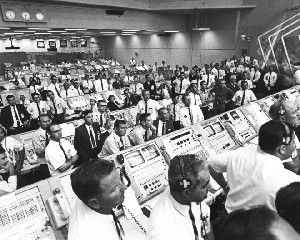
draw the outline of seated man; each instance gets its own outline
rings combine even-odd
[[[182,99],[184,104],[179,110],[179,119],[182,127],[187,127],[191,125],[199,123],[204,120],[204,117],[201,109],[200,106],[195,105],[191,105],[191,99],[189,95],[187,94],[185,94]]]
[[[114,125],[114,129],[111,133],[106,139],[99,155],[98,156],[99,158],[103,158],[109,155],[111,155],[119,152],[132,146],[126,133],[128,127],[127,126],[127,122],[124,120],[120,120],[116,119]]]
[[[131,107],[135,105],[135,96],[132,94],[131,93],[127,87],[124,91],[124,94],[125,96],[123,108],[125,109]]]
[[[237,91],[234,95],[232,99],[235,103],[236,107],[242,106],[251,103],[253,101],[257,100],[252,90],[248,89],[248,83],[246,81],[242,81],[241,86],[242,89]]]
[[[15,191],[17,188],[17,178],[14,167],[13,163],[8,160],[7,158],[6,151],[2,148],[0,148],[0,170],[2,170],[8,173],[7,176],[6,180],[5,178],[4,180],[2,176],[0,176],[0,197],[11,192]]]
[[[149,240],[183,240],[207,239],[210,235],[210,209],[203,201],[207,196],[208,188],[210,177],[206,162],[195,155],[180,155],[171,160],[168,172],[169,188],[166,189],[156,204],[150,216],[150,230],[147,235]]]
[[[139,145],[146,142],[147,141],[156,138],[156,129],[152,122],[152,119],[150,113],[142,113],[140,116],[140,124],[139,124],[133,128],[133,129],[129,134],[129,138],[134,146]]]
[[[79,156],[79,160],[76,164],[76,166],[89,161],[92,159],[97,157],[101,150],[103,145],[103,141],[99,123],[97,122],[93,122],[91,110],[84,110],[83,113],[84,119],[84,123],[80,126],[75,129],[74,144],[75,149],[76,149]]]
[[[59,96],[55,96],[53,92],[49,90],[47,93],[47,96],[49,100],[47,102],[48,106],[50,107],[51,115],[53,115],[53,122],[59,124],[64,122],[66,118],[66,114],[67,106],[66,102],[60,97]]]
[[[45,150],[45,158],[49,168],[51,176],[53,176],[66,171],[69,169],[77,162],[78,158],[77,152],[72,144],[68,141],[64,139],[62,139],[62,132],[60,126],[56,124],[50,124],[47,129],[47,131],[50,135],[50,140],[48,145]]]
[[[158,136],[162,136],[174,131],[174,126],[173,122],[170,118],[170,116],[167,109],[164,107],[162,108],[160,108],[158,112],[158,116],[157,120],[154,120],[153,123],[157,131],[156,130],[156,135]]]
[[[98,240],[99,238],[107,240],[116,240],[124,239],[125,232],[121,230],[120,223],[113,211],[114,208],[122,204],[124,200],[124,193],[126,189],[126,185],[122,182],[122,178],[120,176],[120,172],[116,169],[115,165],[112,161],[100,160],[94,160],[83,165],[76,169],[71,175],[71,184],[74,192],[78,198],[72,211],[69,222],[68,240],[81,240],[85,239],[94,240]]]
[[[9,105],[5,106],[1,111],[0,118],[0,122],[7,130],[9,135],[17,134],[24,131],[30,127],[30,115],[23,105],[21,104],[16,104],[16,100],[14,96],[9,94],[6,98]]]

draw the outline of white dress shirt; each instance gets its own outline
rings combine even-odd
[[[152,121],[153,119],[154,121],[157,117],[157,111],[162,107],[157,101],[150,99],[147,102],[147,113],[151,114]],[[137,113],[141,113],[139,114],[145,113],[145,102],[144,100],[140,100],[137,105],[136,107]]]
[[[191,99],[191,105],[201,106],[200,105],[202,104],[201,99],[199,94],[196,94],[192,92],[190,92],[189,95]]]
[[[188,88],[190,84],[190,81],[187,79],[183,79],[182,82],[182,87],[180,91],[181,81],[180,79],[176,79],[172,82],[176,83],[175,90],[176,93],[182,94],[186,93],[186,91]]]
[[[144,88],[143,84],[138,82],[139,83],[131,84],[130,85],[130,92],[135,93],[138,95],[142,95],[142,91]]]
[[[85,126],[87,130],[90,140],[90,142],[93,148],[97,147],[96,136],[93,128],[92,125],[86,125],[85,123]],[[91,136],[91,132],[93,137],[93,138],[95,142],[93,143]],[[92,145],[95,144],[95,146]]]
[[[261,75],[260,71],[258,69],[257,71],[253,72],[255,71],[251,71],[250,74],[250,80],[254,82],[256,82],[260,79]]]
[[[242,80],[238,81],[237,85],[238,85],[241,90],[241,85],[242,81],[246,81],[248,86],[247,90],[248,89],[252,89],[253,87],[253,82],[251,80],[247,79],[246,80]]]
[[[189,215],[189,206],[180,204],[171,196],[169,188],[167,188],[158,201],[155,206],[151,213],[150,220],[150,228],[147,234],[147,240],[195,240],[195,236],[193,228],[192,222]],[[200,206],[195,203],[192,203],[192,212],[195,218],[195,224],[198,231],[199,239],[202,240],[201,233],[201,226],[204,225],[206,233],[210,233],[210,226],[209,222],[210,214],[210,209],[205,203],[201,203],[201,208],[202,216],[209,220],[208,221],[202,222],[200,218]]]
[[[133,76],[127,76],[127,74],[124,78],[124,82],[126,83],[133,82],[134,78]]]
[[[33,119],[37,119],[41,113],[42,114],[47,114],[47,111],[51,110],[50,109],[50,108],[46,102],[44,101],[40,101],[38,105],[39,105],[40,110],[40,114],[39,113],[38,106],[37,108],[37,103],[35,102],[30,103],[27,109],[27,110],[31,115]]]
[[[253,101],[257,100],[253,92],[252,91],[247,89],[248,90],[241,90],[237,91],[233,97],[232,99],[235,103],[236,105],[241,106],[242,99],[244,94],[244,91],[245,91],[245,94],[244,105],[248,104]]]
[[[218,69],[214,68],[211,70],[211,73],[217,77],[217,79],[223,79],[225,76],[226,75],[225,70],[221,69],[217,70]]]
[[[54,106],[55,105],[57,113],[56,114],[61,114],[63,113],[63,109],[67,108],[67,104],[66,103],[63,99],[59,97],[55,97],[54,101],[54,105],[53,103],[52,100],[49,99],[47,102],[47,103],[51,110],[52,114],[55,114],[55,109]]]
[[[71,214],[69,222],[68,240],[86,240],[84,239],[93,240],[103,239],[108,240],[119,240],[119,238],[112,215],[107,215],[98,213],[91,209],[78,199],[77,199],[74,207]]]
[[[61,92],[59,84],[57,82],[56,84],[50,83],[47,89],[47,90],[51,90],[55,96],[56,98],[58,96],[57,92],[58,90],[59,93],[61,96]],[[57,88],[57,91],[56,90]]]
[[[39,90],[43,88],[43,86],[37,85],[32,86],[32,84],[29,88],[31,94],[34,93],[40,93],[40,91]]]
[[[209,158],[208,163],[216,172],[221,173],[227,172],[227,181],[230,188],[225,204],[226,210],[229,212],[239,209],[248,209],[260,205],[265,205],[276,212],[275,201],[276,194],[279,189],[293,182],[300,182],[300,176],[284,168],[281,160],[275,156],[265,153],[256,145],[252,144],[232,151],[227,151]]]
[[[83,88],[89,88],[87,89],[92,90],[94,86],[93,81],[91,80],[83,80],[82,83]]]
[[[70,97],[74,97],[84,95],[84,94],[81,89],[77,88],[79,89],[73,88],[69,88],[67,91],[67,96]]]
[[[8,180],[7,181],[7,182],[3,180],[0,180],[0,191],[3,191],[9,193],[15,191],[17,187],[17,176],[13,175],[15,176],[9,176]]]
[[[158,121],[157,132],[157,136],[162,136],[166,134],[167,130],[166,122],[165,125],[165,131],[163,134],[163,123],[164,125],[163,121],[159,120]]]
[[[99,158],[103,158],[110,155],[117,153],[121,151],[121,148],[123,148],[123,150],[131,146],[130,142],[127,136],[128,135],[126,135],[122,137],[123,145],[122,143],[119,136],[114,132],[116,131],[112,131],[111,133],[106,139],[103,146],[101,151],[98,156]]]
[[[59,172],[56,170],[64,164],[70,159],[77,154],[77,152],[74,147],[68,140],[62,139],[60,140],[61,144],[61,145],[64,150],[66,154],[68,159],[67,160],[65,156],[59,145],[59,142],[58,142],[51,140],[45,150],[45,158],[48,165],[51,176],[57,175]]]
[[[179,111],[179,119],[181,124],[185,127],[187,127],[191,125],[199,123],[204,120],[204,117],[202,111],[199,106],[193,105],[192,104],[189,108],[185,106],[181,107]],[[190,107],[190,111],[189,109]]]
[[[213,87],[215,84],[215,76],[212,74],[206,75],[208,74],[204,74],[203,76],[202,74],[202,81],[205,81],[207,83],[207,87],[208,89],[213,88]],[[198,87],[200,90],[200,85],[201,81],[199,81],[199,85]]]
[[[17,120],[19,120],[20,124],[21,127],[23,124],[20,117],[21,117],[19,114],[18,110],[16,106],[12,107],[14,106],[9,106],[11,107],[11,111],[13,120],[13,127],[18,127]],[[17,115],[17,118],[19,119],[16,119],[16,115]],[[16,111],[16,114],[15,113]]]
[[[98,92],[106,91],[108,90],[108,86],[107,79],[98,79],[94,81],[95,91]],[[101,83],[102,81],[102,85]]]
[[[273,72],[271,73],[269,72],[264,75],[264,79],[265,85],[268,85],[269,83],[270,80],[270,85],[273,86],[275,85],[277,78],[277,73]]]
[[[174,121],[179,121],[179,111],[180,109],[183,105],[179,103],[175,104],[175,105],[172,103],[168,105],[167,108],[168,111],[170,115]],[[174,116],[175,114],[175,118]]]
[[[15,151],[21,151],[24,147],[22,143],[18,141],[14,138],[10,136],[7,136],[2,140],[0,144],[5,151],[7,156],[8,161],[13,162],[11,163],[16,164],[15,153]],[[6,172],[5,170],[1,169],[0,172],[1,173]]]

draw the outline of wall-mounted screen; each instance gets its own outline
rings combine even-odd
[[[45,48],[45,42],[43,41],[37,41],[37,48]]]

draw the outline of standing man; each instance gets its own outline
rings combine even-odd
[[[109,128],[108,129],[109,121],[109,114],[107,112],[107,103],[103,100],[99,100],[97,104],[98,110],[97,112],[93,113],[93,122],[98,122],[100,127],[101,133],[102,133],[106,132]]]
[[[139,124],[133,128],[131,132],[129,134],[129,138],[133,144],[134,146],[139,145],[155,138],[156,138],[156,131],[157,131],[154,125],[151,117],[149,113],[142,113],[140,116],[140,124]]]
[[[131,107],[135,105],[135,98],[133,94],[132,94],[128,88],[127,87],[124,91],[125,98],[124,101],[123,109],[125,109]]]
[[[154,120],[153,123],[156,129],[156,135],[158,136],[162,136],[174,131],[174,126],[173,122],[170,118],[170,116],[167,109],[164,107],[163,107],[158,110],[158,116],[157,120]]]
[[[82,125],[75,129],[74,144],[74,146],[77,151],[79,157],[79,161],[77,161],[76,166],[78,166],[93,159],[97,157],[101,150],[103,145],[103,142],[101,137],[100,126],[98,122],[93,122],[92,114],[92,110],[85,110],[84,112],[83,110],[84,121],[86,121]]]
[[[232,99],[235,103],[236,107],[242,106],[251,103],[253,101],[257,100],[253,92],[251,92],[253,91],[248,89],[248,83],[246,81],[242,81],[241,83],[241,87],[242,89],[236,92]]]
[[[143,85],[144,89],[149,91],[150,95],[150,98],[154,100],[155,99],[156,91],[156,87],[155,82],[153,79],[152,81],[149,74],[146,74],[145,76],[145,80],[146,80],[144,84]]]
[[[189,95],[187,94],[185,95],[183,95],[183,100],[184,106],[180,108],[179,113],[179,119],[182,127],[187,127],[191,125],[199,123],[204,120],[204,117],[202,112],[200,108],[200,106],[192,105],[191,104],[191,99]]]
[[[274,68],[275,67],[271,66],[269,67],[269,71],[265,74],[263,79],[265,84],[266,90],[267,88],[267,93],[268,95],[273,93],[274,90],[273,89],[275,84],[277,80],[277,74],[278,73],[274,72]]]
[[[201,105],[201,109],[205,119],[207,119],[211,117],[212,115],[213,104],[214,98],[214,94],[210,92],[207,88],[207,84],[206,81],[202,80],[200,84],[200,93]]]
[[[179,94],[175,94],[172,99],[172,103],[167,106],[168,112],[170,116],[171,119],[173,120],[174,130],[179,130],[180,128],[179,111],[179,109],[183,106],[181,102],[180,101],[180,96]]]
[[[106,139],[104,143],[103,147],[98,157],[101,158],[117,153],[125,149],[129,149],[132,145],[126,133],[128,128],[127,123],[125,120],[121,120],[117,119],[114,124],[114,129]]]
[[[40,128],[34,132],[33,136],[32,137],[32,144],[34,148],[34,151],[38,158],[37,161],[40,165],[36,171],[35,176],[35,178],[36,182],[50,177],[51,176],[45,158],[45,150],[50,140],[50,138],[49,134],[46,130],[52,122],[52,121],[49,115],[44,114],[39,116],[39,122]]]
[[[201,106],[202,103],[201,102],[200,94],[198,88],[197,82],[194,80],[192,80],[190,87],[190,91],[189,95],[191,99],[191,105],[200,106]]]
[[[77,162],[78,158],[77,152],[74,147],[68,140],[62,139],[62,132],[60,126],[56,124],[50,124],[47,129],[47,131],[50,135],[50,140],[45,150],[45,158],[49,168],[51,176],[53,176],[66,171],[68,170]]]
[[[175,89],[175,93],[180,94],[185,94],[190,84],[190,82],[186,77],[184,72],[182,72],[180,73],[180,77],[179,79],[175,79],[173,82]]]
[[[65,101],[60,97],[55,97],[54,93],[51,91],[47,91],[47,96],[49,100],[47,102],[48,106],[50,107],[51,115],[53,115],[53,122],[59,124],[64,122],[66,118],[66,113],[67,105]]]
[[[50,78],[51,83],[49,85],[47,89],[48,90],[52,91],[55,96],[61,97],[61,93],[59,84],[57,82],[58,80],[56,76],[54,75],[53,74]]]
[[[154,120],[157,118],[157,112],[161,107],[159,103],[154,100],[150,99],[150,92],[148,89],[144,89],[142,92],[143,100],[140,100],[136,107],[137,111],[136,122],[139,123],[141,113],[149,113],[153,121]]]
[[[215,113],[216,115],[224,113],[227,109],[228,105],[230,102],[233,96],[233,92],[228,88],[226,86],[226,82],[225,80],[221,80],[220,83],[215,86],[211,91],[211,92],[215,94],[215,100],[214,105]]]
[[[207,197],[208,187],[210,181],[210,177],[206,161],[202,160],[196,155],[180,155],[171,160],[168,172],[168,176],[169,186],[162,195],[155,206],[151,214],[150,221],[150,230],[147,235],[148,240],[183,240],[196,240],[194,239],[202,240],[211,239],[210,218],[210,208],[202,201]]]
[[[40,115],[44,114],[48,114],[49,110],[50,112],[50,108],[48,105],[45,101],[41,101],[41,97],[40,94],[36,93],[33,93],[32,96],[33,102],[30,103],[27,109],[27,111],[31,114],[32,120],[31,122],[32,126],[33,129],[37,129],[39,127],[38,123],[38,119]]]
[[[23,105],[21,104],[16,104],[16,101],[14,96],[9,94],[6,98],[9,105],[6,106],[1,110],[0,119],[1,124],[7,129],[9,135],[17,134],[22,132],[29,128],[30,126],[30,115]]]

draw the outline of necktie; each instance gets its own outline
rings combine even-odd
[[[194,215],[193,214],[191,207],[191,206],[190,204],[189,213],[189,214],[192,224],[195,237],[195,240],[199,240],[198,230],[197,229]]]
[[[39,103],[36,103],[38,109],[39,117],[41,114],[41,112],[40,108]]]
[[[21,123],[18,115],[16,110],[16,106],[13,107],[14,111],[14,114],[17,122],[17,126],[20,127],[21,125]]]
[[[79,89],[77,89],[78,95],[80,95]]]
[[[144,138],[145,142],[148,140],[148,129],[146,129]]]
[[[189,108],[189,113],[191,124],[193,124],[193,116],[192,118],[191,108],[189,106],[188,110]]]
[[[174,121],[176,121],[176,104],[174,104],[173,113],[174,117]]]
[[[196,97],[196,93],[195,95],[194,93],[195,105],[197,105]]]
[[[57,109],[55,104],[54,99],[52,99],[53,107],[54,107],[55,115],[57,115]]]
[[[47,132],[45,132],[45,148],[49,143],[49,138]]]
[[[57,85],[54,85],[56,92],[59,97],[61,97],[61,96],[56,86]]]
[[[148,109],[146,108],[148,108],[147,103],[147,101],[145,101],[145,112],[146,114]]]
[[[102,91],[105,90],[103,88],[103,84],[102,79],[100,79]]]
[[[207,87],[209,84],[209,74],[207,74]]]
[[[218,69],[218,81],[220,78],[220,73]]]
[[[182,89],[183,81],[184,80],[180,79],[180,89],[179,93],[181,93]]]
[[[94,136],[92,131],[92,127],[89,127],[89,129],[91,144],[92,148],[95,148],[96,146],[96,144]]]
[[[123,240],[121,232],[125,233],[124,232],[124,231],[120,222],[116,216],[113,210],[112,209],[111,214],[113,217],[113,218],[117,232],[120,239],[121,240]]]
[[[125,148],[124,142],[122,138],[123,137],[120,137],[120,141],[122,145],[120,148],[120,151],[124,150]]]
[[[241,106],[245,105],[244,104],[245,98],[245,90],[243,90],[243,94],[241,102]]]
[[[166,133],[166,123],[164,120],[162,128],[162,135],[165,135]]]
[[[100,114],[100,127],[103,127],[103,114]]]
[[[61,142],[59,142],[59,146],[63,153],[67,162],[68,159],[66,153],[61,144]]]

